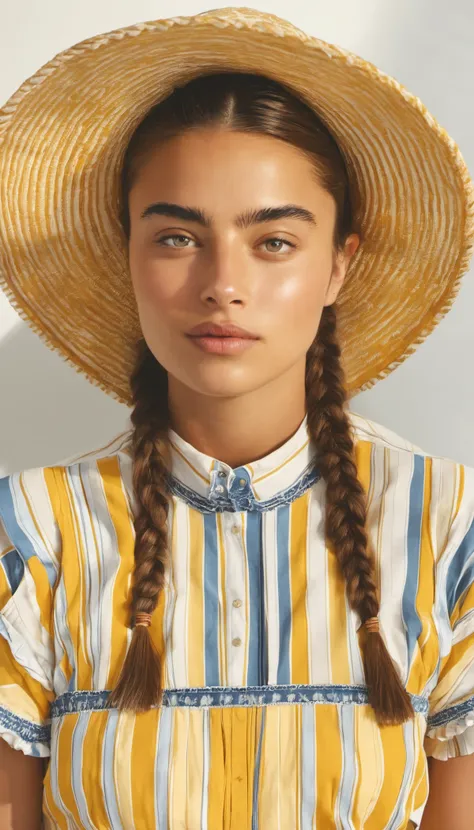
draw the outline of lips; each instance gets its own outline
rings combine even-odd
[[[188,336],[193,337],[210,337],[221,338],[248,339],[254,340],[259,339],[257,335],[234,324],[202,323],[192,329],[188,332]]]

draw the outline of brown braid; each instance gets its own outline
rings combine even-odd
[[[163,682],[162,673],[162,655],[158,654],[153,644],[148,626],[135,625],[137,614],[144,612],[152,614],[155,609],[164,584],[168,552],[167,520],[169,507],[169,496],[166,485],[165,473],[169,466],[168,441],[168,375],[156,360],[143,339],[138,345],[136,366],[131,379],[134,407],[131,418],[134,428],[132,442],[133,468],[133,486],[137,501],[134,523],[135,531],[135,564],[131,606],[133,631],[131,643],[117,684],[109,698],[109,706],[141,712],[161,702]]]
[[[317,336],[307,354],[306,373],[306,401],[309,434],[318,450],[317,466],[326,482],[326,537],[334,552],[345,580],[348,600],[351,607],[360,617],[362,624],[378,615],[379,608],[373,558],[369,553],[366,526],[366,496],[357,474],[350,424],[346,408],[346,395],[336,328],[337,315],[334,306],[324,308]],[[414,716],[413,707],[380,633],[374,628],[369,632],[361,628],[363,662],[370,703],[380,725],[399,724]]]

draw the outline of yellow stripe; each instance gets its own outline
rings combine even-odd
[[[252,707],[247,721],[248,727],[247,744],[249,748],[248,756],[249,772],[247,776],[247,811],[244,823],[237,827],[236,825],[236,830],[241,830],[242,827],[251,827],[252,823],[253,811],[254,780],[258,750],[262,728],[262,722],[269,707]],[[259,778],[261,782],[262,772],[263,755],[261,755]]]
[[[385,726],[379,730],[379,735],[382,746],[383,763],[382,770],[383,780],[378,800],[373,811],[364,826],[364,830],[380,830],[387,827],[401,788],[406,761],[406,754],[403,731],[403,726]]]
[[[384,775],[383,762],[383,750],[380,735],[380,731],[372,712],[367,706],[354,706],[355,739],[358,767],[358,779],[355,791],[353,809],[351,817],[354,827],[366,827],[365,822],[371,814],[377,802],[383,782]]]
[[[9,582],[6,576],[6,573],[3,567],[0,566],[0,607],[3,609],[9,600],[11,599],[12,593]]]
[[[331,677],[328,681],[334,684],[351,684],[351,677],[349,659],[347,630],[346,595],[346,586],[335,555],[329,546],[326,551],[327,559],[327,579],[329,614],[330,663],[331,671]]]
[[[357,469],[357,476],[365,491],[369,503],[371,492],[371,467],[373,448],[373,443],[366,441],[360,441],[355,444],[355,457]]]
[[[62,720],[57,741],[57,769],[58,789],[63,803],[72,816],[78,827],[81,827],[81,822],[74,794],[72,779],[71,759],[72,753],[72,739],[74,729],[80,716],[79,714],[70,714],[62,718]]]
[[[123,491],[120,469],[117,456],[98,460],[97,465],[101,479],[108,511],[116,534],[117,542],[117,567],[115,573],[111,608],[110,613],[113,623],[111,627],[110,662],[106,688],[112,689],[116,682],[125,658],[127,647],[127,633],[130,620],[129,597],[129,584],[134,565],[134,547],[135,539],[133,527],[133,518],[128,502]]]
[[[131,780],[133,815],[136,828],[155,826],[156,822],[154,802],[155,802],[155,760],[157,749],[157,735],[160,709],[152,709],[146,712],[136,714],[131,757]]]
[[[283,706],[268,706],[265,710],[265,726],[263,736],[258,798],[259,810],[259,815],[265,816],[265,826],[272,830],[285,830],[280,821],[280,799],[279,794],[280,780],[280,746],[281,742],[280,727],[280,717]]]
[[[67,624],[69,628],[77,670],[77,684],[80,689],[88,690],[92,688],[92,668],[86,652],[87,634],[86,629],[88,620],[84,581],[84,565],[85,559],[84,544],[78,533],[78,523],[71,503],[72,497],[67,479],[67,469],[61,466],[58,470],[58,478],[62,510],[61,529],[63,540],[63,559],[68,562],[68,567],[63,569],[63,578],[66,596],[67,614]]]
[[[171,744],[171,765],[169,775],[169,821],[170,827],[186,827],[186,799],[188,732],[189,708],[180,709],[176,707],[173,711],[173,724]]]
[[[208,796],[208,814],[207,818],[209,830],[222,827],[222,818],[224,811],[224,798],[226,786],[224,747],[224,715],[225,709],[210,708],[208,711],[209,723]]]
[[[430,516],[432,481],[432,458],[425,458],[425,466],[424,487],[419,569],[420,577],[416,600],[416,610],[422,625],[422,629],[415,652],[417,656],[412,663],[407,688],[412,694],[422,694],[427,678],[435,672],[438,663],[439,647],[437,633],[431,617],[434,600],[434,585],[431,577],[435,564],[435,559],[430,530]]]
[[[439,679],[430,699],[433,706],[436,704],[436,708],[444,708],[448,702],[460,679],[463,674],[470,666],[474,659],[474,643],[471,636],[467,636],[461,641],[453,645],[450,653],[441,669]],[[465,700],[472,695],[472,691],[470,691],[464,695]],[[461,700],[455,700],[456,704],[464,702]]]
[[[105,711],[91,711],[87,730],[84,736],[83,747],[84,764],[82,770],[82,781],[86,803],[90,806],[93,805],[93,811],[94,823],[105,830],[111,827],[104,801],[103,789],[101,783],[103,772],[103,759],[104,739],[109,713]]]
[[[336,808],[336,801],[340,785],[342,770],[342,752],[338,712],[336,706],[328,704],[317,704],[315,708],[315,742],[318,749],[316,763],[316,791],[317,795],[316,818],[315,826],[323,828],[332,826]],[[377,830],[381,830],[382,824],[378,824]]]
[[[227,746],[229,753],[228,763],[232,778],[231,783],[232,799],[226,806],[225,822],[224,826],[230,830],[240,830],[251,827],[252,821],[252,803],[254,770],[257,751],[257,726],[259,719],[256,708],[235,707],[224,711],[228,727],[229,740]]]
[[[306,608],[307,592],[307,555],[308,511],[311,490],[295,500],[290,507],[290,572],[292,616],[291,635],[291,683],[302,684],[309,684],[309,645],[307,612]]]
[[[461,593],[457,602],[454,607],[450,617],[451,626],[453,628],[460,618],[465,616],[470,611],[474,609],[474,586],[471,584],[467,590]]]
[[[458,496],[455,512],[452,521],[456,519],[460,509],[464,494],[465,484],[465,469],[464,465],[456,465],[459,473]]]
[[[299,830],[298,807],[297,770],[300,760],[297,755],[297,742],[296,738],[298,725],[296,713],[298,707],[294,705],[281,705],[280,710],[280,747],[279,770],[280,774],[279,783],[280,814],[281,828],[293,828]]]
[[[184,827],[192,827],[196,821],[196,817],[200,817],[203,791],[203,755],[204,751],[203,718],[202,713],[198,710],[190,708],[188,723],[189,745],[193,751],[186,754],[186,789],[187,793],[186,804],[186,816]]]
[[[189,581],[187,590],[189,615],[188,630],[188,681],[190,687],[200,687],[205,686],[204,662],[203,657],[205,649],[204,609],[203,605],[204,597],[203,570],[204,548],[204,525],[203,514],[191,507],[188,508],[189,534]]]
[[[135,716],[134,711],[124,711],[119,714],[117,722],[114,758],[114,770],[113,774],[116,791],[116,798],[121,820],[124,827],[134,827],[133,818],[133,808],[131,794],[131,763]]]

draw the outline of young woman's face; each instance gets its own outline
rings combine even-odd
[[[337,255],[332,246],[336,202],[317,184],[311,162],[297,149],[277,139],[260,135],[214,129],[194,131],[157,146],[140,169],[129,198],[131,229],[129,253],[131,274],[143,334],[151,351],[169,374],[170,384],[182,384],[199,394],[218,397],[248,394],[299,366],[304,377],[305,355],[317,331],[323,307],[333,303],[342,285],[349,259],[357,245],[357,236],[350,237],[343,252]],[[187,335],[196,325],[209,322],[234,324],[256,335],[249,348],[232,354],[208,353]],[[259,211],[284,207],[281,217],[255,216]],[[185,216],[183,208],[199,211],[199,216]],[[179,206],[181,216],[175,215],[165,205]],[[299,210],[295,215],[284,215],[290,205]]]

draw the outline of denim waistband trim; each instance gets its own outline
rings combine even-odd
[[[464,717],[471,712],[474,714],[474,695],[462,703],[450,707],[428,718],[428,724],[430,728],[442,726]]]
[[[250,707],[289,704],[348,704],[363,705],[368,704],[367,688],[363,686],[325,685],[276,685],[272,686],[226,687],[213,687],[170,689],[164,691],[162,707],[209,708]],[[51,718],[57,718],[66,714],[86,711],[108,709],[109,690],[85,691],[65,692],[54,701],[51,708]],[[428,700],[422,696],[410,695],[415,712],[426,714],[428,710]]]
[[[320,479],[321,475],[317,469],[312,468],[304,473],[292,486],[278,493],[270,499],[263,501],[258,501],[252,493],[235,494],[235,496],[217,496],[212,500],[202,496],[181,482],[168,472],[166,476],[168,488],[172,494],[180,498],[195,509],[203,513],[226,512],[263,512],[274,509],[280,505],[289,504],[308,490]]]
[[[0,731],[5,730],[19,736],[23,740],[27,743],[32,744],[38,743],[45,744],[49,744],[51,735],[51,727],[49,722],[45,724],[35,724],[13,713],[4,707],[0,705]]]

